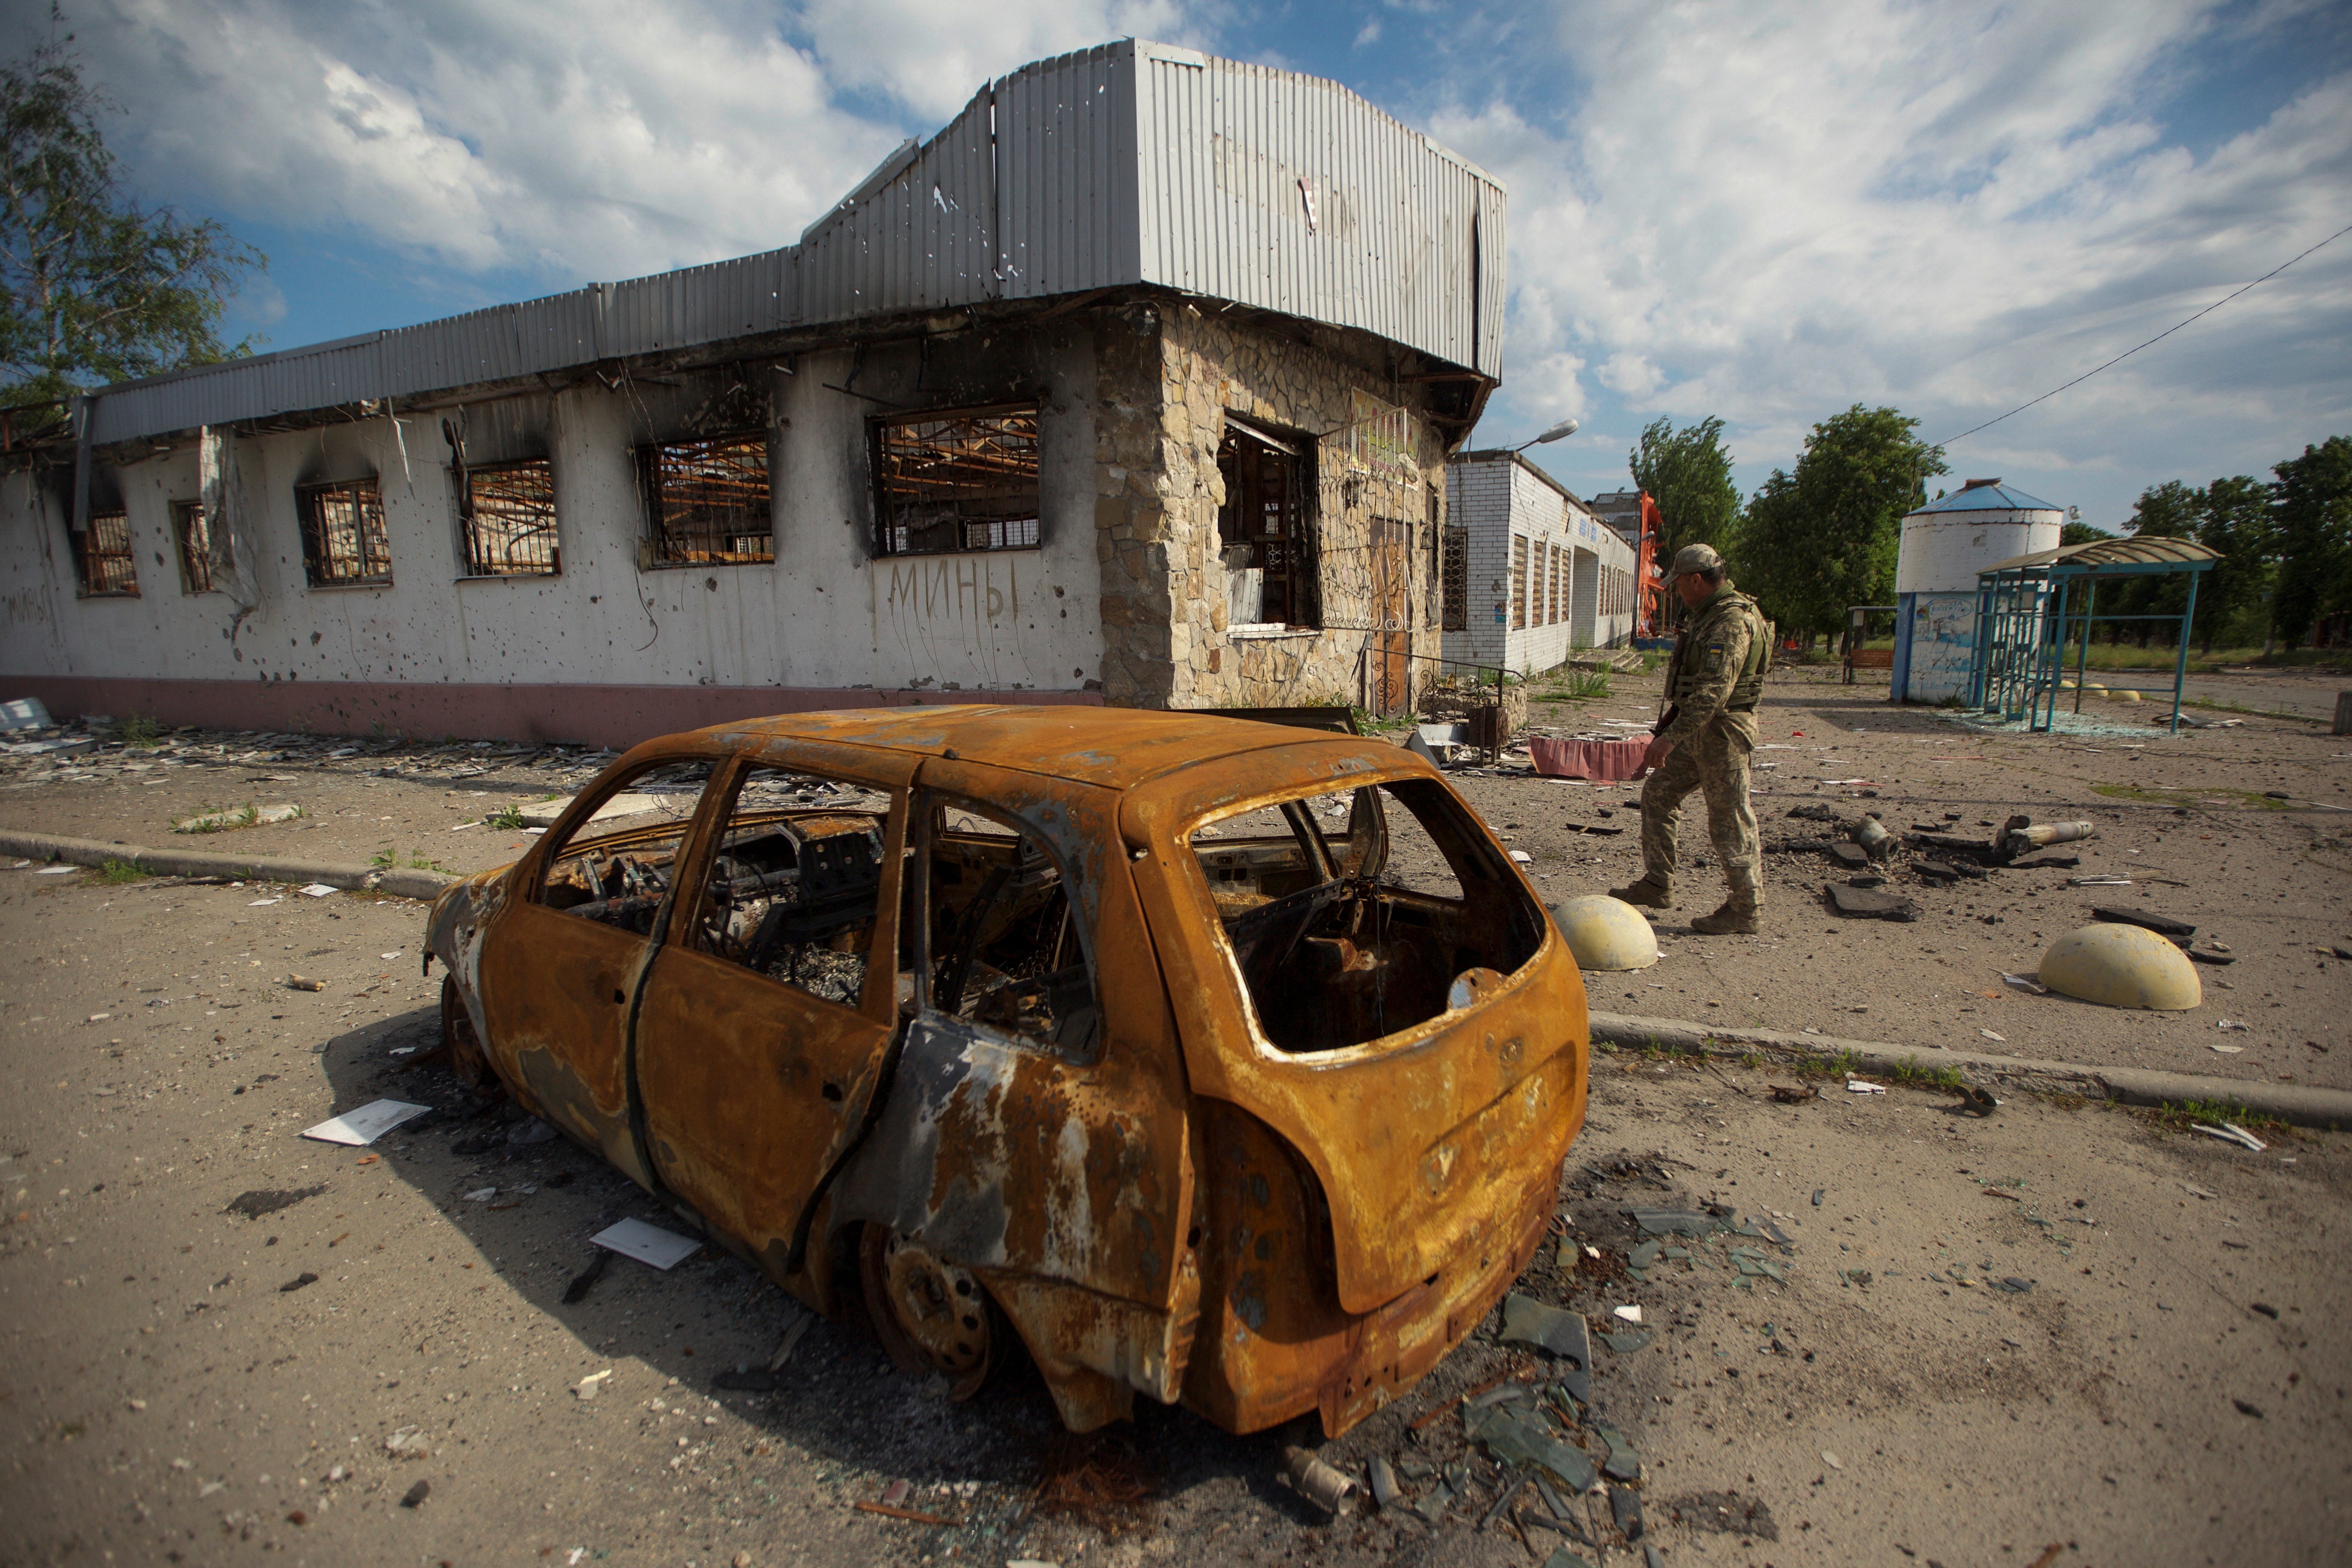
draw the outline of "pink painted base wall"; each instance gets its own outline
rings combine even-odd
[[[80,714],[145,715],[169,725],[353,735],[383,732],[408,737],[560,741],[624,748],[656,735],[766,715],[833,709],[957,703],[1102,704],[1100,694],[1087,691],[1015,691],[559,684],[517,685],[191,680],[0,675],[0,700],[37,697],[60,720]]]

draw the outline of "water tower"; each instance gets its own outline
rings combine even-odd
[[[1903,518],[1896,570],[1897,616],[1890,697],[1898,701],[1937,702],[1948,696],[1969,696],[1974,654],[1979,569],[1997,562],[2059,546],[2065,510],[2006,486],[1998,479],[1968,479],[1959,490],[1927,503]]]

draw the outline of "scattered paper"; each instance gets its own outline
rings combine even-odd
[[[69,874],[80,868],[69,864],[47,867],[37,871],[36,875],[49,876]]]
[[[2216,1023],[2216,1028],[2224,1031],[2233,1031],[2251,1032],[2251,1026],[2244,1021],[2229,1018],[2222,1018]]]
[[[303,1130],[300,1136],[324,1142],[356,1146],[366,1146],[394,1127],[433,1109],[429,1106],[383,1099]]]
[[[486,1203],[496,1197],[499,1190],[496,1186],[488,1186],[465,1193],[464,1197],[467,1202]]]
[[[275,904],[281,900],[275,897],[249,900],[248,907],[264,907]]]
[[[2221,1141],[2233,1142],[2257,1152],[2266,1151],[2267,1144],[2236,1124],[2225,1122],[2218,1126],[2202,1123],[2193,1124],[2196,1131]]]
[[[2069,879],[2067,885],[2076,887],[2134,886],[2132,879],[2110,875]]]
[[[1978,1032],[1982,1037],[1997,1042],[2007,1043],[2005,1036],[1992,1030],[1980,1027]]]
[[[2228,1044],[2214,1043],[2210,1046],[2210,1050],[2222,1054],[2240,1054],[2243,1052],[2244,1047]]]
[[[595,1398],[603,1383],[614,1375],[611,1368],[586,1375],[575,1386],[576,1397],[584,1401]]]
[[[2002,981],[2011,986],[2037,995],[2047,994],[2047,988],[2035,980],[2025,976],[2004,972],[2001,975]]]
[[[1643,1321],[1642,1306],[1637,1305],[1622,1305],[1613,1309],[1612,1314],[1615,1318],[1629,1322],[1638,1324]]]
[[[399,960],[404,954],[402,950],[384,952],[380,954],[380,959],[388,962]]]
[[[1532,863],[1532,856],[1523,851],[1514,849],[1509,851],[1511,858],[1517,863],[1524,865]]]
[[[1862,1094],[1885,1094],[1885,1087],[1863,1079],[1849,1078],[1846,1083],[1846,1088],[1849,1092]]]
[[[1832,1452],[1824,1450],[1821,1456],[1822,1459],[1831,1468],[1842,1471],[1843,1467],[1838,1456]]]
[[[592,1243],[667,1271],[695,1253],[702,1243],[633,1218],[623,1220],[591,1237]]]
[[[321,883],[313,883],[303,887],[299,890],[302,894],[314,898],[321,898],[330,896],[339,890],[332,886]]]

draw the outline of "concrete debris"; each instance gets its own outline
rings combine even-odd
[[[2235,1123],[2209,1124],[2200,1122],[2192,1124],[2195,1131],[2221,1141],[2232,1142],[2256,1152],[2263,1152],[2269,1145]]]
[[[1912,900],[1879,890],[1855,888],[1837,883],[1824,884],[1824,890],[1836,912],[1845,918],[1883,920],[1902,922],[1915,922],[1919,917],[1918,906]]]

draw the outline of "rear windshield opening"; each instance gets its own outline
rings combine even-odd
[[[1542,942],[1543,914],[1457,799],[1431,780],[1402,780],[1336,795],[1303,795],[1198,827],[1191,841],[1265,1038],[1279,1050],[1300,1053],[1341,1049],[1411,1028],[1478,995],[1529,961]]]

